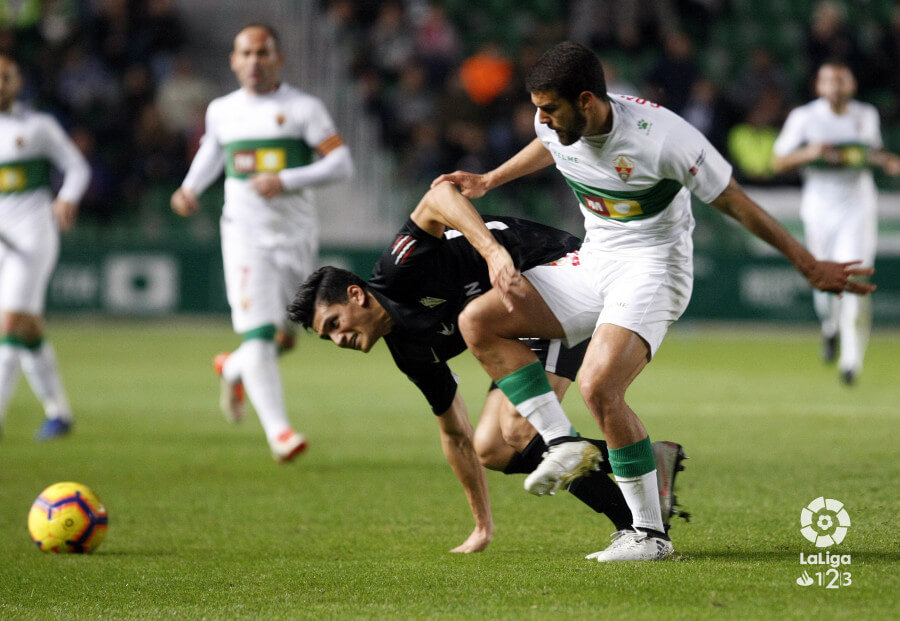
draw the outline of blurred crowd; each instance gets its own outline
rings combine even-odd
[[[93,174],[91,184],[81,206],[82,219],[103,225],[126,218],[158,217],[159,207],[147,204],[155,193],[170,192],[172,185],[179,182],[202,134],[205,107],[215,92],[212,86],[193,72],[185,49],[187,31],[171,0],[0,0],[0,50],[12,53],[20,63],[25,85],[20,97],[36,108],[55,114],[89,161]]]
[[[771,50],[763,45],[741,50],[735,41],[728,63],[736,69],[726,82],[705,72],[709,50],[699,42],[712,40],[712,30],[734,10],[730,0],[643,0],[637,3],[614,0],[572,0],[561,2],[487,0],[482,2],[407,0],[329,0],[322,2],[330,22],[347,46],[350,69],[371,113],[379,119],[383,144],[397,153],[405,177],[423,182],[452,169],[484,171],[496,166],[533,139],[534,109],[523,86],[523,77],[543,49],[565,38],[592,47],[603,58],[610,92],[639,95],[665,105],[696,125],[736,166],[736,176],[747,183],[766,184],[793,182],[773,175],[770,150],[789,109],[812,98],[811,78],[819,64],[828,58],[848,61],[860,81],[860,98],[866,100],[876,90],[885,123],[900,122],[900,6],[886,19],[866,31],[869,45],[862,46],[847,14],[872,0],[809,2],[808,23],[801,23],[803,57],[788,60],[802,69],[799,76],[782,65]]]
[[[900,124],[900,5],[860,28],[852,12],[870,8],[880,0],[809,0],[805,20],[797,20],[800,57],[781,58],[765,45],[725,48],[731,68],[726,79],[709,71],[718,52],[710,44],[724,20],[734,16],[738,0],[483,0],[318,0],[324,16],[323,27],[334,32],[346,54],[347,68],[368,112],[377,120],[383,146],[395,154],[403,180],[424,185],[440,173],[458,169],[484,172],[508,158],[533,138],[533,110],[523,85],[524,76],[543,50],[566,38],[592,47],[604,60],[610,92],[639,95],[665,105],[695,124],[735,165],[736,177],[754,184],[794,182],[772,174],[771,146],[789,109],[811,98],[810,77],[825,58],[847,60],[860,81],[860,98],[879,105],[886,127]],[[84,217],[103,225],[123,218],[159,218],[159,202],[181,181],[202,134],[205,105],[223,89],[196,74],[190,61],[189,31],[172,0],[0,0],[0,49],[12,52],[20,61],[26,81],[23,99],[57,116],[90,161],[95,175],[81,211]],[[528,202],[542,201],[540,189],[556,182],[556,175],[539,173],[509,189],[526,209]]]

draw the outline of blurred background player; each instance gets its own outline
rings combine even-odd
[[[855,100],[856,80],[849,67],[844,62],[826,62],[819,68],[815,83],[817,99],[793,110],[788,117],[774,145],[774,165],[777,172],[803,167],[801,214],[807,246],[819,260],[846,261],[862,258],[862,266],[874,266],[877,237],[877,190],[871,168],[877,166],[890,175],[900,175],[900,158],[883,150],[879,114],[874,106]],[[853,384],[861,372],[871,326],[872,308],[871,298],[846,292],[841,296],[816,290],[813,294],[814,308],[821,322],[823,360],[833,362],[840,350],[838,365],[840,379],[848,385]]]
[[[533,415],[526,420],[495,385],[491,386],[476,431],[472,432],[467,410],[447,361],[467,349],[457,326],[457,316],[468,303],[491,288],[487,265],[465,237],[448,227],[454,221],[458,200],[475,209],[446,183],[429,191],[382,255],[368,283],[347,270],[329,266],[319,269],[301,286],[288,310],[292,319],[340,347],[367,352],[383,337],[397,366],[422,391],[437,418],[445,455],[466,491],[476,523],[475,531],[453,552],[468,552],[486,549],[493,531],[484,476],[479,464],[509,474],[535,472],[549,446],[561,441],[589,450],[588,455],[603,453],[598,474],[589,473],[596,460],[574,460],[566,489],[598,513],[606,514],[619,531],[630,526],[632,517],[621,491],[608,476],[606,442],[577,437],[567,416],[555,421]],[[524,270],[561,257],[580,246],[580,240],[568,233],[522,219],[485,216],[486,225]],[[548,382],[560,400],[579,370],[587,343],[568,348],[558,340],[531,339],[526,342],[537,357]],[[659,467],[658,489],[666,526],[675,512],[674,481],[684,455],[679,444],[658,441],[653,448]]]
[[[0,52],[0,332],[0,423],[17,384],[20,367],[45,408],[46,418],[36,434],[37,440],[47,440],[69,433],[72,423],[72,412],[60,378],[53,348],[43,335],[43,317],[47,287],[59,253],[59,231],[68,232],[75,222],[79,203],[90,181],[90,168],[74,144],[50,115],[33,112],[15,101],[23,83],[17,62],[10,56]],[[64,173],[62,185],[54,200],[51,195],[50,180],[51,165]]]
[[[320,100],[279,81],[283,60],[273,28],[251,23],[237,34],[229,62],[242,88],[213,101],[207,109],[205,135],[182,186],[170,197],[173,211],[187,217],[199,209],[198,197],[225,169],[225,201],[220,225],[227,295],[235,331],[244,337],[241,346],[229,355],[218,355],[214,363],[222,381],[221,407],[229,421],[239,422],[244,416],[244,389],[260,419],[275,460],[287,462],[306,449],[306,439],[292,429],[287,417],[277,358],[279,351],[293,348],[294,337],[284,313],[295,287],[307,277],[317,263],[319,220],[308,188],[349,178],[354,170],[351,155]]]

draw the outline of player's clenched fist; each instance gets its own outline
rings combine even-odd
[[[199,210],[199,202],[196,195],[192,190],[183,187],[179,187],[173,194],[170,201],[173,211],[180,216],[191,216]]]

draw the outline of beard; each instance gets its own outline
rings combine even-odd
[[[559,140],[562,145],[567,146],[572,145],[580,139],[586,126],[586,117],[579,109],[574,109],[574,117],[572,122],[569,126],[560,128],[555,130]]]

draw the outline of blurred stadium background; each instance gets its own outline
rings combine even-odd
[[[227,312],[218,243],[221,183],[204,194],[202,214],[186,221],[175,217],[167,199],[182,179],[203,131],[203,113],[209,100],[237,87],[226,61],[235,32],[248,21],[270,22],[279,30],[286,59],[284,79],[323,98],[358,162],[355,181],[319,193],[323,235],[322,262],[343,265],[367,274],[382,247],[435,175],[455,169],[486,170],[501,162],[532,138],[532,110],[521,76],[547,46],[566,38],[588,44],[604,59],[611,91],[640,95],[667,105],[695,124],[728,156],[750,193],[800,236],[798,178],[773,176],[770,147],[789,109],[811,98],[810,75],[824,57],[844,57],[854,69],[860,84],[859,98],[879,106],[886,148],[900,152],[900,8],[891,0],[846,0],[839,2],[760,0],[486,0],[480,1],[270,0],[266,2],[201,0],[0,0],[0,47],[20,58],[26,79],[24,100],[57,116],[91,162],[94,177],[76,230],[64,238],[61,259],[50,288],[49,311],[55,315],[87,312],[129,316]],[[685,318],[813,320],[808,288],[791,267],[705,205],[696,204],[696,293]],[[558,176],[548,171],[493,193],[476,204],[482,212],[520,215],[583,233],[572,197]],[[875,312],[876,326],[900,326],[900,181],[879,177],[881,222]]]

